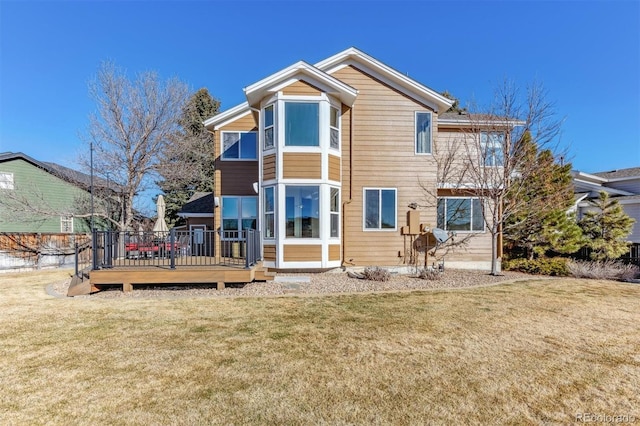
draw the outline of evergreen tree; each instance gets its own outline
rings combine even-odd
[[[202,88],[193,94],[184,107],[178,122],[181,130],[174,135],[170,148],[163,155],[163,160],[159,170],[161,180],[157,183],[165,196],[167,223],[171,226],[179,225],[181,221],[177,213],[193,194],[198,191],[207,192],[213,191],[214,179],[214,152],[213,139],[204,126],[203,122],[218,113],[220,103],[210,95],[206,88]]]
[[[529,134],[525,133],[519,142],[520,149],[523,153],[522,162],[532,163],[526,167],[536,171],[520,179],[516,178],[512,184],[513,192],[509,192],[505,201],[514,212],[505,223],[504,236],[506,242],[513,252],[521,252],[530,260],[535,256],[541,256],[550,251],[565,254],[574,253],[582,247],[582,232],[575,220],[575,215],[567,213],[574,201],[571,171],[571,164],[558,164],[550,150],[538,151]]]
[[[586,212],[583,218],[579,223],[586,238],[586,247],[591,250],[591,258],[595,260],[602,260],[617,259],[628,251],[628,244],[626,240],[630,233],[635,220],[627,215],[616,199],[610,199],[608,193],[601,191],[598,199],[591,202],[595,209]]]

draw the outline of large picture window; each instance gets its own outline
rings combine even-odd
[[[319,199],[319,186],[286,186],[286,237],[293,238],[320,238],[319,214],[320,210]]]
[[[415,112],[415,133],[416,153],[421,154],[432,154],[432,116],[430,112]]]
[[[257,223],[257,197],[240,197],[226,196],[222,198],[222,228],[224,232],[223,238],[239,238],[241,235],[237,232],[248,229],[256,229]]]
[[[222,132],[222,159],[227,160],[257,160],[257,139],[256,132]]]
[[[481,203],[481,200],[477,198],[439,198],[437,206],[437,227],[450,231],[484,231],[484,221]]]
[[[397,218],[396,209],[396,189],[364,189],[364,226],[365,230],[392,230],[396,229]]]
[[[319,103],[285,102],[285,146],[319,146]]]
[[[264,239],[271,239],[275,238],[275,187],[265,187],[264,190]]]
[[[495,167],[504,165],[504,153],[503,148],[505,140],[505,134],[501,132],[481,132],[480,138],[482,161],[485,166]]]

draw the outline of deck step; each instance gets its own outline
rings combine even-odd
[[[268,271],[268,268],[262,267],[257,267],[254,273],[254,280],[257,281],[269,281],[273,280],[276,276],[276,272],[272,272]]]
[[[98,290],[96,289],[98,288],[92,287],[91,283],[89,279],[89,270],[84,270],[80,272],[80,276],[76,275],[73,276],[68,290],[67,296],[70,297],[82,295],[87,295]]]

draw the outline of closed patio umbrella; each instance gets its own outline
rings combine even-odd
[[[156,236],[163,237],[167,234],[169,230],[165,220],[165,203],[163,195],[159,195],[156,203],[157,209],[157,219],[154,225],[153,230]]]

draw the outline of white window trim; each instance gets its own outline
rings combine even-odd
[[[258,144],[260,143],[258,139],[258,135],[256,131],[234,131],[228,130],[230,131],[220,131],[220,161],[258,161],[259,149]],[[234,133],[243,134],[252,133],[256,134],[256,158],[225,158],[224,155],[225,150],[224,149],[224,134],[228,133]],[[241,152],[241,147],[239,147],[239,156]]]
[[[74,220],[73,216],[66,216],[62,215],[64,216],[60,216],[60,229],[61,233],[66,234],[72,234],[74,231]],[[67,222],[67,224],[70,224],[70,230],[65,230],[65,222]]]
[[[432,156],[434,148],[433,137],[433,113],[429,111],[414,111],[414,125],[413,129],[414,135],[414,154],[419,155]],[[430,141],[429,139],[430,152],[418,152],[417,125],[418,120],[417,119],[418,114],[429,114],[430,116]]]
[[[0,172],[0,189],[13,190],[14,188],[14,174],[11,172]]]
[[[286,182],[283,186],[283,190],[284,196],[282,197],[284,209],[283,210],[283,234],[284,240],[290,244],[294,244],[299,241],[307,241],[310,245],[311,243],[325,240],[323,233],[323,204],[322,187],[321,183],[317,181],[306,183],[302,183],[298,181],[296,182]],[[314,187],[318,189],[319,193],[318,206],[318,237],[305,237],[287,236],[287,217],[286,204],[287,188],[289,187],[303,187],[310,188]]]
[[[262,140],[257,142],[262,146],[264,152],[268,152],[275,151],[276,147],[278,144],[277,133],[276,128],[277,130],[277,100],[265,106],[262,110],[263,115],[262,120],[262,129],[261,133],[262,137]],[[273,129],[273,145],[269,147],[264,146],[266,141],[265,134],[268,128]],[[265,112],[268,107],[272,107],[273,119],[273,123],[269,126],[265,126],[265,118],[266,112]]]
[[[453,230],[453,232],[464,234],[479,234],[487,232],[486,228],[486,223],[483,216],[482,222],[483,230]],[[482,204],[482,199],[479,197],[463,197],[446,196],[442,197],[437,197],[437,201],[444,199],[458,199],[479,200]],[[444,218],[445,223],[443,224],[445,227],[441,229],[443,229],[446,231],[451,231],[446,228],[446,206],[445,204],[445,220]],[[471,223],[473,223],[473,203],[471,204],[472,212]],[[437,207],[436,205],[436,226],[437,224]],[[483,213],[481,207],[481,215]]]
[[[341,191],[341,187],[333,186],[329,186],[329,202],[328,204],[329,208],[328,213],[329,217],[328,230],[328,239],[332,241],[340,240],[341,236],[341,230],[342,206],[341,199],[342,195]],[[331,211],[331,192],[332,188],[338,190],[338,212]],[[338,215],[338,235],[334,237],[331,234],[331,219],[333,215]]]
[[[493,168],[504,167],[505,156],[504,151],[504,142],[507,136],[505,132],[499,131],[480,131],[480,161],[483,167],[488,167]],[[492,164],[487,164],[487,160],[491,159],[494,160],[495,156],[487,157],[487,147],[492,147],[500,145],[500,150],[502,154],[502,165]],[[489,135],[491,134],[498,134],[502,135],[503,139],[503,144],[498,144],[494,143],[488,144],[490,138],[487,136],[483,142],[483,135]],[[491,151],[495,153],[495,150]]]
[[[387,187],[363,187],[362,198],[363,209],[362,214],[362,227],[364,232],[393,232],[397,231],[398,227],[398,192],[397,188]],[[388,190],[393,190],[395,195],[394,199],[395,203],[395,228],[366,228],[366,190],[375,190],[379,191]],[[382,208],[382,203],[380,202],[379,209],[378,213],[381,222]],[[381,194],[380,196],[380,200],[381,202]]]
[[[263,188],[263,199],[262,201],[264,206],[263,217],[263,227],[266,227],[267,220],[266,219],[267,214],[273,214],[273,226],[274,228],[272,237],[268,237],[266,233],[266,228],[262,229],[263,239],[270,241],[276,240],[278,236],[277,229],[277,220],[275,212],[276,212],[278,199],[277,198],[277,189],[276,184],[272,186],[267,186]],[[266,199],[267,189],[273,189],[273,210],[269,211],[266,210]]]
[[[335,152],[340,152],[341,148],[341,137],[342,139],[341,130],[341,118],[342,120],[341,108],[330,103],[329,108],[329,149]],[[335,148],[331,146],[331,130],[338,130],[338,147]],[[333,109],[337,110],[337,127],[331,126],[331,110]]]

